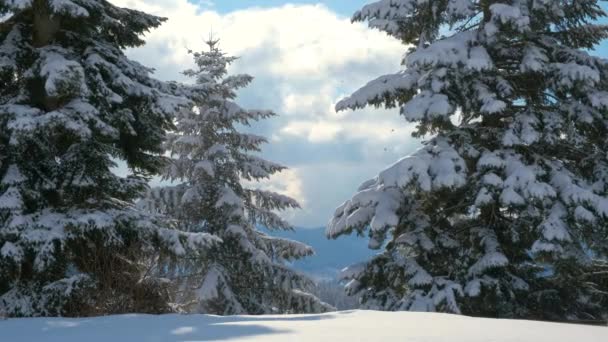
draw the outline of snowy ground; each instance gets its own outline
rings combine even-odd
[[[140,342],[265,341],[273,342],[310,341],[354,342],[359,341],[448,342],[563,342],[608,342],[608,327],[601,327],[521,321],[478,319],[450,315],[415,313],[393,313],[366,311],[351,311],[319,315],[218,317],[198,315],[186,316],[175,315],[159,316],[136,315],[112,316],[90,319],[63,319],[59,318],[23,319],[11,319],[0,322],[0,341],[5,342]]]

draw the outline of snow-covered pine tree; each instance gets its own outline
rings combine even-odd
[[[606,283],[596,276],[608,254],[608,160],[606,155],[608,126],[608,62],[586,52],[608,35],[608,27],[595,24],[605,14],[596,1],[386,0],[371,3],[355,14],[353,21],[364,21],[409,45],[402,71],[377,78],[337,104],[337,110],[355,109],[370,105],[398,108],[408,122],[417,123],[416,137],[432,135],[420,150],[402,159],[362,185],[355,196],[338,208],[326,231],[331,239],[354,231],[370,235],[370,247],[384,250],[378,256],[345,272],[350,293],[361,293],[366,307],[387,310],[440,311],[484,316],[554,319],[597,319],[606,314]]]
[[[280,165],[263,159],[256,155],[265,141],[264,137],[242,132],[242,128],[253,122],[276,115],[270,111],[246,110],[234,102],[237,90],[248,85],[253,79],[248,75],[228,75],[227,68],[236,58],[224,54],[217,46],[218,40],[207,40],[208,51],[192,53],[197,68],[185,71],[185,75],[195,79],[191,94],[194,105],[190,110],[182,110],[176,118],[176,130],[168,137],[167,148],[172,158],[172,165],[168,168],[166,179],[180,184],[153,190],[141,205],[151,211],[166,214],[173,218],[181,229],[194,232],[204,232],[220,237],[224,242],[215,246],[204,258],[189,260],[176,267],[173,275],[185,280],[181,287],[183,297],[176,300],[190,311],[223,314],[256,314],[322,312],[332,308],[308,292],[315,287],[311,280],[286,266],[285,261],[297,259],[313,254],[311,247],[295,241],[270,236],[258,230],[258,225],[274,229],[292,229],[290,224],[277,215],[277,211],[300,207],[296,201],[284,195],[252,188],[255,183],[285,169]]]
[[[177,96],[179,88],[175,84],[161,83],[149,77],[151,70],[125,57],[121,49],[144,44],[139,35],[161,24],[164,19],[134,10],[119,8],[103,0],[1,0],[0,5],[0,166],[0,312],[18,316],[107,314],[127,311],[160,312],[168,310],[162,284],[147,275],[148,258],[161,253],[184,253],[207,245],[210,240],[209,234],[187,234],[159,227],[131,203],[147,189],[147,177],[158,172],[163,164],[160,156],[165,129],[171,128],[171,118],[177,108],[188,103],[187,99]],[[120,177],[111,172],[116,160],[125,160],[133,176]]]

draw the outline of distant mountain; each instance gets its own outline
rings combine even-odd
[[[367,260],[378,252],[368,249],[367,245],[368,239],[354,235],[341,237],[335,240],[328,240],[325,236],[325,228],[296,228],[296,230],[291,232],[280,232],[264,230],[267,234],[299,241],[309,245],[313,247],[316,254],[312,256],[293,262],[292,266],[296,269],[306,273],[318,279],[329,280],[334,280],[340,270],[349,265]]]

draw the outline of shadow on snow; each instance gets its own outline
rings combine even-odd
[[[160,316],[131,314],[127,315],[77,319],[51,318],[11,319],[0,323],[0,329],[2,337],[7,337],[9,342],[31,342],[43,336],[45,342],[81,341],[86,342],[170,342],[187,341],[191,342],[206,341],[227,341],[241,338],[257,336],[261,337],[273,334],[288,333],[287,329],[269,328],[255,322],[306,321],[311,321],[335,318],[333,314],[318,315],[282,316],[232,316],[184,315],[168,315]]]

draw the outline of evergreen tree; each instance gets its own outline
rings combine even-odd
[[[290,224],[277,215],[276,211],[300,207],[296,201],[286,196],[249,187],[257,181],[281,171],[284,167],[256,156],[266,138],[242,132],[240,128],[275,115],[270,111],[246,110],[234,102],[237,90],[248,85],[253,79],[248,75],[227,75],[227,68],[236,58],[224,55],[217,45],[218,41],[209,39],[209,51],[192,53],[197,67],[184,73],[195,80],[190,97],[195,105],[190,109],[181,111],[176,118],[176,130],[168,137],[167,148],[173,161],[166,174],[166,179],[180,183],[176,186],[154,189],[141,205],[149,211],[168,214],[180,228],[187,231],[208,233],[220,238],[224,241],[212,248],[204,258],[185,261],[170,269],[173,275],[183,279],[180,289],[182,298],[175,298],[186,310],[219,314],[253,314],[323,312],[332,308],[309,293],[315,286],[311,280],[287,267],[285,261],[297,259],[313,254],[312,248],[299,242],[270,236],[257,230],[258,224],[273,229],[292,229]]]
[[[385,0],[368,5],[354,15],[353,21],[364,21],[409,45],[402,71],[376,79],[337,104],[337,110],[354,109],[370,105],[400,108],[400,114],[417,126],[414,137],[431,136],[420,150],[402,159],[362,185],[356,195],[337,209],[326,233],[331,238],[354,232],[370,234],[370,247],[384,250],[378,256],[345,272],[350,293],[360,293],[366,307],[387,310],[439,311],[483,316],[552,319],[599,319],[608,313],[606,280],[601,278],[608,252],[608,160],[606,155],[608,126],[608,61],[586,53],[608,35],[608,27],[595,23],[606,14],[596,1]]]
[[[134,10],[119,8],[103,0],[1,0],[0,5],[0,108],[0,311],[17,316],[108,314],[133,311],[162,312],[169,310],[161,281],[148,276],[151,257],[160,254],[184,253],[207,245],[210,240],[209,234],[186,234],[160,227],[148,215],[134,208],[133,201],[146,191],[148,177],[158,172],[163,164],[159,156],[165,136],[164,130],[170,128],[173,113],[188,101],[178,96],[181,88],[174,84],[162,83],[149,77],[151,70],[125,57],[121,49],[142,45],[141,35],[149,29],[159,26],[164,19]],[[125,160],[132,173],[130,177],[120,177],[111,172],[117,160]]]

